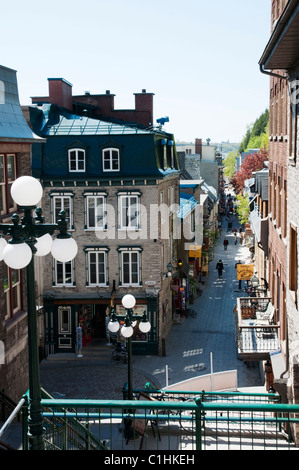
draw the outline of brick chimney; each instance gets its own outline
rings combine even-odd
[[[195,154],[199,154],[201,159],[202,157],[202,139],[196,138],[195,141]]]
[[[69,110],[72,110],[72,84],[62,78],[48,78],[49,88],[49,100],[51,104],[56,104]]]
[[[135,111],[147,112],[151,116],[150,123],[153,124],[153,98],[154,94],[152,93],[148,93],[147,94],[146,89],[143,89],[141,93],[134,93],[135,97]]]

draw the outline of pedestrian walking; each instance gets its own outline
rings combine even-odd
[[[243,234],[244,233],[240,232],[240,245],[243,245]]]
[[[242,281],[243,280],[239,279],[239,290],[241,290],[242,286]],[[241,260],[239,260],[235,265],[235,269],[237,269],[237,266],[240,264],[242,264]]]
[[[225,238],[223,242],[224,247],[224,251],[228,250],[227,249],[227,247],[229,243],[226,237]]]
[[[234,232],[234,242],[236,246],[237,243],[237,232]]]
[[[216,266],[217,271],[218,269],[218,274],[220,278],[222,275],[223,270],[224,266],[223,265],[222,260],[219,260]]]

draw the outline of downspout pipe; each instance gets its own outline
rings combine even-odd
[[[270,71],[266,71],[264,68],[264,65],[260,63],[260,72],[267,75],[283,79],[287,80],[288,79],[288,75],[282,75],[275,72]]]

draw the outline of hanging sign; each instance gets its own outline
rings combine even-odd
[[[201,258],[202,245],[190,245],[189,248],[189,257],[196,258]]]
[[[249,280],[253,277],[254,273],[254,265],[237,264],[237,280]]]

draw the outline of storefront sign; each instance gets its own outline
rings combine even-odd
[[[194,258],[201,258],[202,245],[190,245],[189,248],[189,257]]]
[[[237,280],[249,280],[253,277],[254,273],[254,265],[251,265],[237,264]]]

